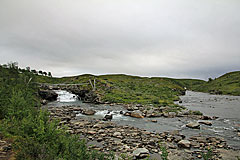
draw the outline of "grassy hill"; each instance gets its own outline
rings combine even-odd
[[[179,99],[178,96],[184,94],[185,88],[191,88],[196,85],[200,85],[206,82],[201,80],[185,79],[176,79],[155,77],[151,78],[126,75],[121,74],[111,75],[105,75],[97,76],[86,74],[84,75],[76,76],[72,77],[54,78],[47,77],[37,76],[36,81],[43,83],[82,83],[87,84],[83,87],[86,89],[91,89],[91,84],[90,86],[89,80],[96,80],[96,92],[100,97],[102,102],[120,103],[133,104],[143,104],[164,105],[169,105],[174,103],[172,102]]]
[[[218,94],[233,95],[240,96],[240,71],[237,71],[233,72],[227,73],[221,76],[220,77],[213,80],[210,79],[208,82],[203,84],[199,86],[194,86],[193,89],[195,91],[206,92],[214,94]]]

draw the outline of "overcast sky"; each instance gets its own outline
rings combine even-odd
[[[164,76],[182,78],[198,78],[205,79],[209,77],[213,78],[230,71],[240,70],[240,0],[129,0],[0,0],[0,64],[4,64],[11,61],[17,61],[21,67],[29,66],[34,69],[47,71],[51,71],[54,76],[62,76],[77,75],[85,73],[99,74],[120,73],[145,76]]]

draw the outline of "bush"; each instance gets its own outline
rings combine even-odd
[[[13,148],[16,153],[16,159],[23,160],[50,160],[59,159],[74,160],[78,159],[80,160],[97,159],[101,160],[106,159],[113,159],[113,155],[107,155],[94,151],[88,150],[86,143],[77,136],[69,135],[65,130],[60,128],[57,120],[50,121],[49,114],[48,112],[38,108],[39,104],[37,94],[37,90],[33,84],[28,83],[29,79],[32,75],[28,72],[24,72],[20,73],[16,67],[10,69],[0,67],[0,101],[0,117],[1,121],[0,126],[0,132],[6,137],[13,139]]]

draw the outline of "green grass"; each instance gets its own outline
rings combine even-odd
[[[96,93],[99,95],[102,102],[118,103],[131,104],[144,104],[148,105],[150,104],[158,106],[174,105],[173,104],[174,101],[179,100],[179,96],[184,92],[184,87],[191,88],[195,84],[200,84],[204,82],[200,80],[182,79],[184,80],[178,79],[163,78],[157,77],[151,78],[134,76],[126,75],[118,74],[120,75],[108,75],[96,76],[87,74],[73,77],[55,78],[37,76],[36,81],[43,83],[83,83],[87,85],[81,86],[85,89],[91,89],[91,85],[89,83],[89,79],[96,79]]]
[[[232,72],[224,74],[224,75],[219,77],[214,80],[211,80],[202,85],[193,87],[193,90],[202,92],[206,92],[215,94],[233,95],[240,96],[240,71],[235,71],[237,72]]]

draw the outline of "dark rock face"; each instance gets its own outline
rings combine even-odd
[[[41,98],[41,99],[49,101],[53,101],[57,100],[58,94],[53,91],[49,90],[39,90],[38,93]]]
[[[87,90],[72,89],[68,90],[74,94],[76,94],[79,98],[81,100],[84,102],[91,103],[98,103],[98,97],[96,93],[92,91],[88,90]]]

